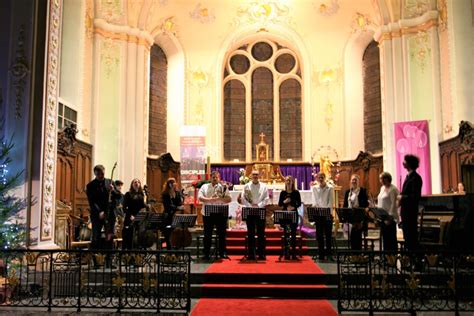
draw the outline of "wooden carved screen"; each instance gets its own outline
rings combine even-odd
[[[180,163],[175,161],[169,153],[165,153],[156,159],[147,158],[147,184],[149,188],[150,195],[149,199],[155,199],[156,201],[155,207],[158,211],[162,210],[161,198],[161,194],[163,186],[168,178],[172,177],[176,179],[177,183],[180,184]]]
[[[474,193],[474,139],[473,124],[466,121],[461,121],[459,130],[459,134],[455,137],[439,143],[440,151],[442,190],[446,193],[456,191],[458,182],[463,182],[465,187],[466,192]]]
[[[75,135],[74,131],[69,133],[63,131],[58,134],[57,176],[56,174],[56,199],[72,207],[73,215],[78,216],[82,215],[89,216],[89,208],[85,188],[86,184],[92,179],[92,145],[86,143],[75,139]]]
[[[369,198],[373,198],[375,199],[380,191],[380,187],[379,176],[382,171],[383,173],[383,156],[374,156],[369,152],[363,152],[361,151],[355,160],[349,161],[342,161],[341,164],[338,183],[341,187],[341,193],[339,196],[339,204],[342,205],[345,191],[350,188],[350,179],[352,174],[358,174],[360,177],[360,185],[368,190]],[[398,183],[392,183],[396,185]]]

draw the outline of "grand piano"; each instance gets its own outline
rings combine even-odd
[[[422,196],[420,203],[420,227],[419,231],[420,245],[422,248],[437,249],[462,250],[474,250],[474,194],[439,194],[426,196]]]

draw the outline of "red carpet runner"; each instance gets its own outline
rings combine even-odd
[[[336,311],[328,301],[315,299],[310,300],[306,299],[279,299],[259,298],[253,299],[231,298],[201,298],[191,313],[192,316],[217,315],[254,315],[258,316],[267,315],[337,315]],[[231,256],[231,261],[226,260],[213,263],[207,270],[206,273],[217,273],[236,274],[234,278],[239,278],[239,273],[256,274],[320,274],[324,273],[309,257],[305,256],[299,261],[278,261],[278,256],[268,256],[266,262],[240,262],[241,256]],[[261,284],[205,284],[204,287],[209,287],[213,286],[222,288],[229,287],[245,287],[262,288],[266,287],[279,288],[287,288],[289,292],[296,288],[314,288],[321,287],[321,285]]]
[[[327,300],[297,300],[275,299],[200,299],[198,303],[191,313],[191,316],[230,315],[228,316],[241,315],[254,315],[258,316],[271,315],[283,315],[312,316],[316,315],[321,316],[327,316],[337,315],[336,311]]]

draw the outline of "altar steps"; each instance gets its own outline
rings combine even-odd
[[[213,273],[211,274],[193,274],[192,279],[191,294],[192,298],[281,298],[304,299],[333,299],[337,297],[337,277],[334,275],[318,274],[294,274],[290,273],[284,274],[261,274],[241,273],[237,274],[233,273]]]

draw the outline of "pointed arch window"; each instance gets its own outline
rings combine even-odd
[[[231,161],[237,159],[241,161],[250,161],[257,160],[255,146],[258,142],[262,133],[266,135],[265,140],[269,147],[269,159],[277,161],[290,159],[297,161],[302,160],[302,79],[299,59],[294,51],[274,41],[266,39],[253,41],[228,52],[223,75],[223,114],[224,122],[223,135],[224,161]]]

